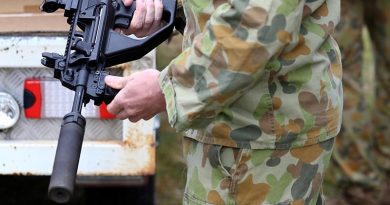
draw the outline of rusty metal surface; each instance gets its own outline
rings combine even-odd
[[[156,118],[146,121],[140,121],[137,123],[132,123],[125,121],[123,126],[125,135],[122,141],[113,140],[109,141],[85,141],[81,152],[78,175],[83,176],[139,176],[152,175],[155,173],[156,147],[154,126]],[[50,175],[56,147],[56,143],[53,141],[0,141],[0,174],[17,175]]]
[[[83,144],[78,171],[78,175],[93,176],[120,176],[143,175],[151,175],[155,173],[155,149],[154,145],[147,145],[136,148],[129,147],[120,142],[116,141],[98,142],[100,141],[88,141]],[[6,141],[0,142],[0,173],[10,175],[50,175],[55,154],[56,144],[52,141],[35,141],[34,143],[30,141],[18,141],[14,142]]]

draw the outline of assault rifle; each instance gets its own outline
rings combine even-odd
[[[135,2],[129,7],[125,7],[121,0],[44,0],[41,5],[41,10],[50,13],[60,9],[64,9],[64,14],[70,27],[64,55],[53,53],[42,53],[41,64],[54,69],[54,77],[60,80],[63,86],[75,91],[73,106],[71,112],[64,116],[61,127],[48,193],[51,200],[61,203],[65,203],[72,197],[85,129],[86,121],[81,114],[82,106],[93,100],[95,105],[99,105],[103,102],[109,104],[115,96],[118,91],[106,86],[103,79],[110,73],[104,70],[107,67],[138,59],[142,57],[161,43],[169,38],[173,30],[176,10],[176,0],[162,0],[164,6],[162,19],[165,23],[160,29],[145,38],[139,39],[122,35],[115,31],[116,28],[128,28],[135,10]]]

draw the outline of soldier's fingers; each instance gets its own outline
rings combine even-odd
[[[126,29],[116,28],[114,30],[119,33],[122,34],[126,33],[125,32],[124,30]]]
[[[120,111],[116,116],[116,118],[123,120],[128,118],[129,116],[126,110],[124,109]]]
[[[118,92],[118,93],[114,98],[111,103],[110,102],[107,106],[107,111],[112,114],[117,115],[123,110],[126,108],[126,101],[127,97],[125,88]]]
[[[143,27],[144,32],[148,32],[153,23],[155,19],[155,9],[154,0],[146,0],[145,5],[146,3],[146,8],[145,21]]]
[[[107,111],[112,114],[115,115],[119,114],[123,108],[122,107],[120,101],[118,99],[118,95],[121,93],[118,93],[116,97],[113,99],[111,103],[107,105]]]
[[[154,21],[153,25],[152,25],[147,34],[148,35],[150,35],[157,31],[161,26],[161,22]]]
[[[125,6],[131,6],[131,5],[133,2],[133,0],[122,0]]]
[[[149,113],[151,114],[148,114],[142,117],[142,119],[147,120],[148,120],[155,116],[155,114],[153,113]]]
[[[154,11],[155,9],[154,13],[155,17],[154,15],[154,21],[156,21],[160,22],[162,18],[163,10],[163,4],[161,0],[155,0],[154,3],[154,8],[155,6]]]
[[[154,15],[154,19],[153,23],[148,32],[149,35],[153,33],[158,30],[161,26],[161,22],[163,11],[163,5],[161,0],[155,0],[154,2],[155,10]]]
[[[131,80],[125,77],[113,76],[109,75],[105,77],[105,80],[104,78],[106,84],[110,87],[116,89],[122,89],[126,85],[128,80]]]
[[[136,4],[136,9],[134,13],[132,21],[131,20],[130,30],[135,34],[141,30],[143,26],[145,21],[146,9],[147,9],[146,7],[145,0],[138,0]]]
[[[141,116],[139,115],[134,115],[136,116],[132,116],[128,117],[129,120],[134,123],[139,121],[140,119],[141,121]]]

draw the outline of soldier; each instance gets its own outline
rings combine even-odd
[[[161,72],[149,69],[135,73],[128,77],[106,77],[106,83],[113,88],[122,89],[108,107],[109,111],[121,119],[128,119],[135,122],[141,119],[148,119],[160,112],[167,110],[170,124],[179,131],[184,131],[183,150],[187,165],[187,181],[183,200],[183,204],[324,204],[321,188],[325,169],[329,162],[335,137],[341,128],[342,96],[341,76],[341,59],[337,44],[331,35],[339,20],[340,0],[306,0],[302,1],[280,0],[185,0],[184,7],[187,21],[184,35],[183,52],[176,58]],[[141,34],[147,33],[152,24],[160,24],[152,19],[159,13],[160,2],[151,0],[137,0],[137,10],[130,29],[123,32],[128,33],[140,29]]]
[[[390,16],[388,12],[390,8],[390,2],[386,0],[365,1],[361,0],[344,0],[341,5],[342,13],[341,20],[336,33],[336,38],[339,43],[342,55],[343,65],[344,106],[343,117],[343,126],[340,136],[336,139],[336,143],[332,161],[326,178],[337,186],[329,194],[329,204],[390,204],[388,193],[390,153],[389,148],[390,135],[389,122],[390,99],[389,90],[389,79],[390,57],[386,56],[390,53]],[[367,84],[362,77],[363,55],[363,48],[362,33],[365,26],[367,27],[374,43],[376,68],[375,97],[374,109],[370,108],[367,96]]]

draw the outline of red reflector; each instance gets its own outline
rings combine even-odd
[[[48,78],[43,79],[39,78],[27,78],[24,83],[24,110],[26,118],[37,118],[41,119],[54,118],[61,118],[69,112],[72,107],[74,98],[74,92],[66,88],[61,85],[60,81],[54,79]],[[88,103],[82,110],[82,114],[85,118],[110,119],[115,119],[115,115],[113,115],[107,111],[107,107],[104,103],[100,106],[96,106],[92,103]]]
[[[41,106],[42,102],[41,87],[40,81],[36,79],[26,79],[24,83],[24,106],[25,116],[28,118],[41,118]]]
[[[107,105],[103,102],[100,106],[99,108],[100,112],[100,118],[103,119],[114,119],[115,117],[116,116],[108,112],[107,107]]]

